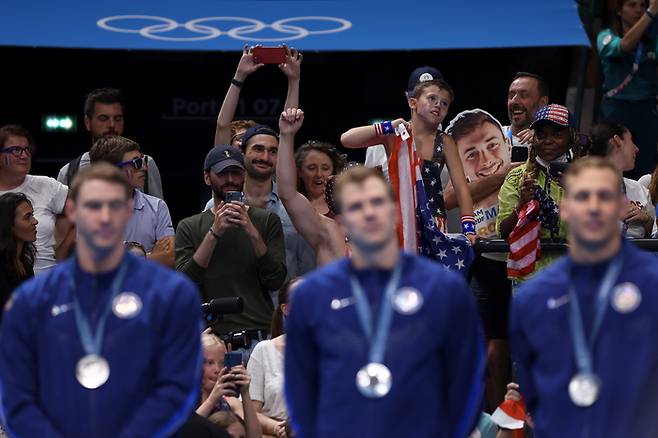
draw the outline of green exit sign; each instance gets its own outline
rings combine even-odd
[[[42,118],[42,131],[47,132],[75,132],[77,129],[77,120],[75,115],[44,115]]]

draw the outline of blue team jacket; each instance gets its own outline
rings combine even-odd
[[[534,420],[536,437],[567,437],[571,438],[626,437],[641,438],[658,436],[658,343],[655,338],[658,331],[658,261],[655,255],[640,250],[626,242],[622,248],[624,260],[622,272],[616,284],[631,282],[641,290],[641,301],[638,308],[628,313],[621,313],[608,305],[593,354],[593,369],[602,381],[601,395],[594,405],[588,408],[577,407],[569,400],[568,383],[577,370],[573,349],[569,321],[568,287],[571,281],[569,274],[573,263],[568,256],[563,257],[524,284],[513,298],[510,317],[510,339],[521,391]],[[586,330],[592,325],[594,300],[601,278],[598,274],[586,288],[576,285]],[[583,304],[587,296],[591,297],[589,307]]]
[[[290,413],[299,438],[350,437],[412,437],[417,438],[466,437],[474,429],[480,414],[485,359],[481,326],[473,298],[462,277],[425,258],[404,254],[402,258],[402,271],[400,287],[416,287],[424,298],[424,305],[417,313],[410,315],[394,314],[384,362],[391,370],[393,383],[390,393],[382,399],[367,399],[358,392],[354,381],[357,371],[368,362],[368,347],[353,304],[337,310],[332,309],[331,300],[352,297],[348,278],[351,268],[349,259],[343,259],[320,269],[306,277],[294,291],[290,314],[286,320],[285,388]],[[374,285],[362,284],[370,298],[383,295],[384,282]]]
[[[80,386],[75,377],[76,363],[84,354],[76,329],[74,313],[70,305],[72,301],[71,273],[75,273],[82,308],[96,317],[110,290],[96,293],[87,285],[74,257],[59,265],[52,271],[36,277],[19,287],[3,319],[0,331],[0,396],[2,420],[12,436],[24,438],[53,437],[146,437],[167,436],[178,429],[186,419],[198,400],[201,377],[200,322],[200,302],[198,289],[184,276],[155,263],[126,254],[128,266],[122,290],[138,294],[143,304],[141,311],[132,319],[121,319],[110,313],[106,323],[102,354],[108,360],[111,370],[109,380],[98,389],[90,390]]]

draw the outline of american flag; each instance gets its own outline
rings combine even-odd
[[[546,120],[554,122],[559,124],[565,126],[571,125],[570,114],[567,108],[561,105],[551,104],[538,110],[535,116],[535,121],[542,120]]]
[[[522,278],[534,272],[536,260],[541,257],[540,239],[541,223],[538,218],[540,213],[540,207],[539,202],[535,200],[531,200],[524,205],[519,213],[516,224],[508,239],[510,250],[507,263],[507,269],[508,277],[513,278]]]
[[[559,232],[560,221],[559,216],[559,206],[542,188],[538,187],[535,190],[535,198],[539,204],[540,212],[538,218],[543,228],[549,230],[553,236],[557,236]]]
[[[389,177],[398,201],[398,235],[401,247],[406,250],[423,255],[438,262],[448,269],[457,271],[466,276],[474,257],[474,252],[465,236],[451,237],[444,234],[440,231],[434,218],[427,198],[422,176],[420,164],[412,138],[402,142],[398,136],[392,149],[389,161]]]

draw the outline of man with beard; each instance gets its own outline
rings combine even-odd
[[[107,136],[123,136],[124,130],[124,115],[125,105],[123,97],[118,89],[110,88],[100,88],[92,91],[87,95],[84,106],[84,120],[85,126],[92,138],[92,146],[100,138]],[[145,155],[148,162],[147,178],[142,191],[147,194],[163,199],[162,183],[160,173],[153,157]],[[85,152],[62,167],[58,173],[57,181],[69,186],[79,169],[90,165],[89,152]]]
[[[277,191],[277,183],[272,179],[276,168],[279,145],[279,135],[269,127],[264,125],[254,125],[243,134],[241,141],[241,148],[244,154],[245,176],[243,190],[245,198],[244,203],[250,206],[261,208],[274,213],[281,219],[284,234],[288,279],[303,275],[315,268],[315,254],[307,242],[300,236],[287,212]],[[206,210],[214,208],[215,202],[214,197],[206,204]]]
[[[279,289],[286,277],[284,239],[281,221],[276,214],[254,206],[248,206],[243,202],[234,199],[244,196],[241,191],[245,180],[245,164],[243,155],[240,150],[228,145],[218,145],[209,151],[204,162],[204,180],[212,189],[215,207],[181,221],[176,231],[176,268],[185,273],[199,285],[204,301],[220,297],[241,297],[244,302],[244,312],[236,315],[226,315],[215,327],[219,335],[238,330],[246,330],[249,337],[255,341],[267,338],[273,310],[273,305],[268,291]]]
[[[529,128],[537,111],[548,104],[549,100],[549,90],[546,81],[541,77],[535,74],[527,72],[518,72],[514,77],[508,91],[507,106],[510,125],[504,127],[504,131],[513,146],[524,146],[529,147],[533,136],[533,131]]]

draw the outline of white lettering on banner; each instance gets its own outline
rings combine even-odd
[[[163,41],[180,42],[190,42],[214,39],[224,35],[240,41],[275,42],[297,40],[313,35],[323,35],[346,31],[352,27],[352,23],[344,18],[321,16],[312,16],[292,17],[278,20],[270,24],[252,18],[227,16],[207,17],[199,18],[180,23],[173,19],[164,17],[147,15],[118,15],[98,19],[97,25],[104,30],[113,32],[138,34],[144,38]],[[290,22],[327,22],[337,24],[334,28],[312,30]],[[206,24],[209,22],[236,22],[241,23],[231,29],[225,30]],[[120,26],[120,22],[132,22],[152,21],[156,23],[137,28]],[[164,33],[173,31],[183,29],[196,35],[194,36],[175,36],[161,35]],[[252,35],[267,30],[277,31],[282,36],[274,37],[258,37]]]

